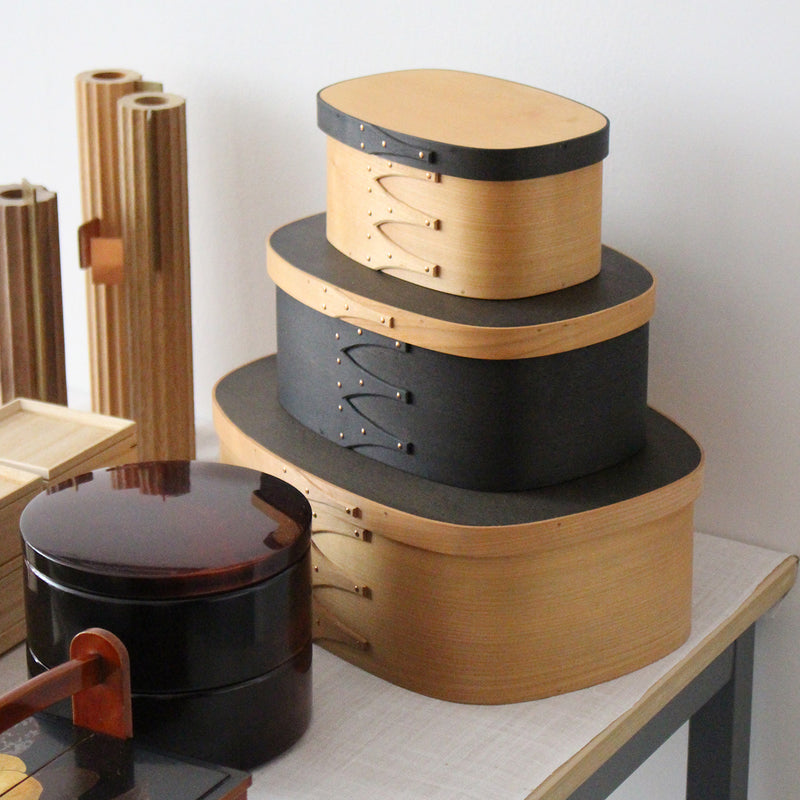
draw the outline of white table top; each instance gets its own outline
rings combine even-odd
[[[636,672],[595,687],[544,700],[501,706],[462,705],[428,698],[387,683],[316,647],[314,651],[313,721],[303,738],[287,752],[254,772],[250,800],[329,800],[335,798],[486,800],[566,797],[607,757],[783,595],[795,579],[796,559],[785,554],[698,533],[695,538],[693,628],[690,639],[674,653]],[[0,658],[0,693],[26,679],[22,646]]]
[[[374,797],[386,800],[454,798],[482,800],[567,796],[575,787],[560,783],[556,772],[626,715],[633,713],[681,663],[697,655],[751,599],[767,576],[788,560],[787,555],[700,534],[696,535],[692,634],[686,644],[669,656],[630,675],[588,689],[553,698],[505,706],[471,706],[430,699],[395,686],[351,666],[318,647],[314,650],[314,719],[304,738],[285,754],[255,773],[250,798],[321,800]],[[744,618],[695,672],[699,671],[755,620]],[[774,603],[773,599],[756,612],[756,619]]]

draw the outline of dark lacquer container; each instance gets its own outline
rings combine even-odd
[[[33,675],[67,660],[70,638],[86,627],[104,627],[119,636],[130,652],[135,734],[167,750],[248,770],[285,749],[305,732],[311,711],[310,506],[303,495],[287,483],[254,470],[217,463],[176,461],[138,464],[91,472],[40,495],[25,508],[20,523],[24,555],[29,670]]]

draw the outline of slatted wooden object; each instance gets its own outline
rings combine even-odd
[[[7,402],[16,397],[26,397],[63,404],[67,402],[57,203],[56,194],[43,187],[23,182],[19,184],[0,186],[0,401]]]
[[[128,360],[126,289],[123,279],[123,256],[121,236],[121,212],[117,110],[117,101],[126,94],[146,90],[160,90],[161,84],[143,81],[139,73],[129,70],[95,70],[79,74],[76,79],[76,93],[83,224],[79,231],[81,265],[87,270],[86,279],[92,397],[93,409],[99,413],[125,417],[131,416]]]
[[[173,94],[147,92],[128,95],[118,103],[122,177],[122,238],[125,255],[130,347],[130,376],[133,413],[139,427],[140,460],[194,459],[195,452],[187,169],[185,100]]]

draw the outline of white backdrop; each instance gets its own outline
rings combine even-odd
[[[795,0],[730,1],[546,0],[389,4],[228,0],[218,4],[166,0],[110,3],[93,0],[1,0],[0,185],[26,178],[58,192],[70,399],[86,398],[88,379],[84,286],[77,264],[76,231],[80,218],[73,78],[81,70],[130,67],[187,99],[196,407],[199,420],[209,420],[212,384],[232,368],[275,349],[273,290],[264,268],[264,237],[287,222],[325,209],[324,135],[316,129],[315,94],[337,80],[394,69],[440,67],[480,72],[545,88],[596,107],[611,119],[611,153],[605,164],[604,241],[647,265],[659,278],[656,316],[651,328],[650,402],[692,431],[707,453],[707,481],[695,515],[699,529],[783,550],[800,552],[800,133],[800,11]],[[751,800],[796,798],[800,779],[800,588],[759,626],[751,773]],[[683,781],[685,730],[615,794],[615,800],[672,798]]]

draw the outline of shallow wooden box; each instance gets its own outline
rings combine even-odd
[[[47,487],[98,467],[113,466],[136,460],[136,423],[130,420],[72,409],[64,406],[26,399],[18,398],[0,408],[0,463],[40,476]]]
[[[327,236],[334,246],[363,265],[436,290],[464,296],[502,299],[528,296],[560,289],[591,278],[600,268],[602,161],[608,152],[608,119],[597,111],[552,93],[497,78],[449,70],[425,69],[384,73],[336,83],[318,92],[318,125],[328,136]]]
[[[375,462],[333,444],[291,418],[278,404],[275,359],[268,356],[224,376],[214,391],[214,417],[223,459],[280,475],[308,495],[313,507],[315,635],[326,648],[389,681],[441,699],[479,703],[517,702],[577,689],[629,672],[670,652],[684,642],[690,630],[693,506],[702,486],[702,451],[687,433],[654,410],[648,410],[645,448],[618,466],[557,486],[527,492],[489,493],[446,487]]]
[[[24,608],[22,558],[20,554],[0,564],[0,653],[6,651],[24,639],[26,631]]]
[[[124,643],[130,655],[132,702],[138,737],[170,751],[247,770],[284,750],[307,729],[311,708],[310,508],[304,497],[288,483],[250,469],[209,462],[168,461],[131,464],[86,474],[38,497],[25,508],[20,522],[24,559],[28,667],[35,675],[64,661],[72,636],[90,625],[108,629]]]
[[[12,467],[0,464],[0,564],[5,564],[21,554],[19,535],[19,518],[22,511],[29,501],[44,488],[44,482],[40,476]]]
[[[331,246],[324,237],[324,213],[283,226],[270,237],[267,259],[270,275],[277,285],[278,377],[280,403],[294,418],[344,448],[423,477],[465,488],[492,491],[516,491],[569,480],[609,466],[632,455],[644,444],[648,361],[648,323],[654,306],[655,281],[645,267],[605,247],[602,269],[597,277],[560,292],[501,302],[447,295],[366,270]]]
[[[4,652],[25,638],[25,610],[22,594],[22,558],[19,540],[19,518],[22,510],[42,489],[42,479],[8,467],[0,466],[0,654]]]
[[[94,468],[125,463],[136,458],[136,425],[131,421],[70,409],[61,405],[26,399],[16,399],[0,407],[0,589],[3,595],[0,610],[0,653],[25,639],[24,609],[22,599],[22,564],[19,534],[19,519],[23,509],[39,492]]]

